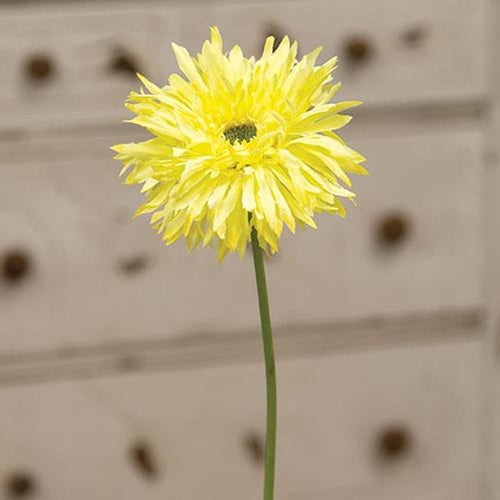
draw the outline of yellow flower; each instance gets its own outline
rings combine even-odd
[[[352,199],[355,194],[341,185],[352,186],[347,173],[367,174],[361,164],[365,159],[352,149],[334,132],[348,123],[352,118],[339,112],[362,103],[355,101],[329,103],[341,85],[332,83],[331,73],[336,68],[336,57],[315,67],[321,47],[297,60],[297,45],[285,37],[273,53],[273,37],[267,39],[260,59],[246,58],[238,45],[225,54],[218,28],[211,27],[211,40],[204,43],[200,54],[193,59],[185,48],[172,44],[179,66],[187,79],[173,73],[164,87],[158,87],[138,74],[146,90],[130,93],[127,107],[138,116],[128,121],[144,127],[155,136],[141,143],[120,144],[113,147],[124,166],[122,172],[130,169],[125,184],[142,184],[142,192],[147,193],[147,202],[136,211],[136,215],[152,212],[151,222],[169,245],[184,235],[190,250],[218,241],[218,256],[221,261],[228,251],[237,251],[243,257],[253,227],[257,233],[259,244],[266,251],[276,252],[284,223],[293,233],[297,224],[315,227],[314,213],[329,212],[344,216],[345,212],[341,198]]]

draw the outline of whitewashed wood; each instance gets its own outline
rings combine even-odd
[[[482,140],[480,131],[465,127],[451,127],[446,130],[430,129],[409,134],[394,131],[390,137],[384,133],[352,134],[352,145],[368,157],[367,166],[371,173],[369,177],[353,178],[353,189],[357,194],[358,207],[349,206],[345,220],[329,216],[318,217],[318,229],[293,235],[286,234],[279,254],[269,267],[271,292],[280,320],[301,321],[326,321],[331,318],[375,317],[479,307],[484,303],[482,273],[483,232],[482,217],[483,197]],[[402,213],[409,221],[409,236],[393,249],[377,243],[377,225],[384,216],[393,213]]]
[[[485,465],[484,469],[485,497],[494,500],[500,500],[500,477],[498,473],[500,466],[500,311],[500,216],[500,80],[500,66],[498,62],[498,48],[500,44],[500,2],[496,0],[489,1],[490,15],[489,17],[487,55],[493,63],[489,66],[488,79],[491,101],[491,106],[485,130],[488,152],[485,173],[485,207],[485,224],[488,229],[485,233],[486,254],[485,259],[486,264],[485,285],[488,308],[485,341],[483,354],[484,358],[484,434]]]
[[[142,199],[135,189],[123,187],[117,176],[120,166],[112,160],[108,146],[117,141],[114,136],[108,143],[102,139],[94,149],[84,142],[76,142],[72,147],[64,149],[61,157],[57,147],[42,146],[44,160],[26,164],[18,163],[13,170],[11,160],[2,163],[0,168],[7,178],[0,188],[3,230],[0,234],[1,255],[18,248],[27,251],[33,262],[34,272],[21,282],[13,286],[3,280],[1,287],[0,313],[5,333],[0,336],[0,351],[12,352],[56,348],[64,348],[98,342],[102,344],[115,340],[178,336],[183,333],[218,332],[221,326],[234,327],[226,318],[230,317],[240,325],[237,315],[221,316],[243,277],[254,292],[250,266],[234,261],[232,267],[219,268],[213,252],[208,251],[189,258],[183,245],[177,245],[168,251],[145,219],[134,221],[129,218]],[[120,269],[120,261],[145,256],[149,263],[144,272],[126,276]],[[31,148],[22,148],[30,155],[37,156]],[[254,294],[249,294],[255,307]],[[219,292],[214,296],[214,286]]]
[[[64,306],[65,295],[72,287],[68,261],[69,257],[74,255],[74,248],[85,248],[85,243],[74,229],[75,215],[68,203],[55,192],[47,177],[34,172],[28,173],[19,173],[16,179],[10,178],[6,184],[2,184],[0,199],[0,222],[2,229],[0,233],[0,245],[3,259],[11,251],[22,251],[26,253],[31,263],[28,278],[22,283],[10,283],[2,278],[0,285],[0,314],[2,324],[0,339],[1,351],[9,346],[12,351],[25,348],[36,350],[40,348],[63,343],[61,335],[71,321]]]
[[[55,500],[96,498],[149,499],[234,498],[234,491],[243,500],[259,497],[261,486],[261,472],[243,444],[247,433],[261,433],[264,425],[264,392],[263,367],[259,364],[94,380],[0,389],[0,475],[13,470],[33,471],[40,488],[39,498]],[[463,500],[477,499],[480,458],[480,347],[475,341],[422,347],[405,348],[278,362],[280,397],[277,485],[277,499],[338,497],[359,500],[378,498],[394,499]],[[392,423],[408,426],[414,444],[407,455],[391,463],[380,460],[375,451],[377,434]],[[136,439],[149,440],[160,471],[158,479],[149,482],[130,465],[127,450]]]
[[[134,221],[129,218],[142,199],[135,188],[122,186],[117,176],[120,167],[107,148],[117,137],[86,139],[39,145],[40,154],[29,146],[4,148],[0,168],[4,181],[0,187],[0,203],[4,219],[0,240],[1,253],[19,245],[34,255],[35,273],[15,287],[2,283],[0,309],[6,333],[0,337],[0,353],[99,344],[127,340],[139,340],[224,333],[234,334],[258,327],[255,287],[250,255],[242,262],[234,255],[218,266],[214,250],[207,249],[188,255],[183,241],[166,248],[144,217]],[[392,138],[371,133],[353,134],[353,143],[369,158],[370,178],[355,178],[354,189],[359,195],[359,207],[350,206],[346,220],[330,216],[318,218],[319,229],[283,235],[281,252],[268,263],[273,322],[278,327],[296,325],[308,328],[341,320],[354,320],[480,308],[483,304],[481,269],[482,236],[481,145],[480,131],[471,125],[444,131],[394,132]],[[406,213],[411,225],[409,238],[396,248],[382,249],[377,243],[376,228],[379,218],[393,211]],[[141,270],[127,274],[121,270],[122,262],[144,258],[146,263]]]
[[[238,42],[249,53],[259,55],[266,33],[278,31],[298,40],[303,54],[320,45],[324,47],[325,57],[340,56],[340,68],[336,76],[344,83],[343,97],[360,99],[366,102],[366,106],[409,105],[424,102],[447,102],[484,97],[486,83],[484,50],[486,21],[485,1],[479,0],[440,0],[417,2],[394,0],[340,0],[332,1],[310,0],[306,2],[234,2],[216,3],[217,23],[222,30],[227,48]],[[372,58],[359,64],[350,64],[343,52],[344,42],[353,37],[364,37],[370,42]],[[420,28],[424,34],[421,41],[411,45],[404,42],[405,33]]]
[[[373,56],[366,64],[352,65],[344,58],[337,76],[345,83],[345,96],[366,100],[367,107],[440,103],[482,99],[485,94],[485,60],[483,53],[485,26],[484,0],[442,0],[415,5],[395,0],[372,2],[368,0],[333,2],[316,0],[305,3],[295,1],[270,3],[218,3],[146,2],[139,5],[108,5],[97,8],[76,3],[69,7],[48,6],[26,9],[4,8],[0,13],[0,54],[2,61],[0,72],[0,101],[3,111],[0,121],[0,129],[15,130],[44,126],[74,126],[84,122],[115,122],[126,115],[121,105],[127,93],[139,85],[133,77],[113,74],[106,69],[115,49],[123,49],[136,58],[142,71],[161,85],[171,71],[178,71],[169,45],[172,40],[186,46],[195,54],[208,34],[208,25],[216,23],[221,26],[227,47],[239,42],[249,53],[259,51],[264,35],[272,28],[287,32],[300,40],[303,52],[322,44],[328,55],[336,53],[342,56],[343,43],[351,36],[364,35],[372,42]],[[24,65],[29,55],[46,52],[56,62],[56,77],[38,85],[29,82],[24,73]],[[410,47],[403,40],[405,32],[423,28],[424,39]]]
[[[130,114],[123,108],[123,102],[130,90],[139,90],[140,82],[134,75],[110,71],[111,61],[117,52],[124,52],[137,62],[138,70],[160,85],[166,84],[168,75],[177,68],[171,45],[172,40],[191,49],[199,49],[198,37],[206,35],[206,7],[182,6],[173,2],[146,2],[135,5],[74,5],[66,8],[46,6],[27,10],[13,8],[0,10],[0,55],[2,62],[0,73],[0,102],[3,112],[0,118],[0,129],[22,129],[55,127],[64,124],[72,128],[89,121],[95,125],[101,122],[116,123]],[[25,65],[29,58],[37,54],[47,55],[55,64],[55,75],[45,81],[33,82],[25,75]],[[196,28],[203,16],[203,29]]]
[[[251,331],[246,334],[230,335],[209,335],[188,338],[145,340],[134,342],[123,342],[112,345],[97,343],[85,348],[23,353],[14,356],[6,354],[0,357],[0,386],[58,381],[62,378],[73,379],[108,376],[112,374],[132,371],[136,373],[154,370],[172,370],[196,367],[262,361],[261,335],[256,331]],[[300,325],[272,328],[277,358],[321,355],[384,348],[395,345],[404,346],[419,343],[461,341],[465,339],[479,339],[484,331],[482,313],[453,313],[430,316],[418,316],[378,321],[342,322],[306,328]]]
[[[208,333],[238,334],[241,330],[257,329],[254,285],[250,262],[232,259],[219,268],[211,251],[187,257],[182,244],[165,249],[144,220],[128,221],[140,197],[117,182],[106,146],[126,139],[126,134],[95,139],[79,134],[125,117],[122,100],[135,83],[127,78],[113,78],[101,73],[116,40],[139,57],[149,75],[159,83],[175,67],[169,46],[172,38],[196,52],[212,23],[220,23],[227,46],[239,42],[250,52],[259,49],[269,21],[303,41],[305,51],[323,43],[326,55],[338,52],[349,35],[367,35],[375,43],[375,57],[358,70],[343,61],[337,75],[346,84],[342,96],[366,100],[365,109],[460,104],[484,99],[486,56],[495,67],[495,42],[488,56],[484,53],[485,17],[493,21],[497,0],[442,0],[416,3],[403,1],[263,2],[257,4],[170,2],[107,5],[43,6],[0,11],[0,136],[4,142],[0,151],[0,256],[11,247],[27,248],[35,263],[33,275],[14,288],[0,281],[0,351],[2,362],[22,359],[15,381],[49,374],[51,359],[67,366],[53,371],[52,378],[95,374],[95,366],[108,370],[122,354],[133,366],[134,350],[144,346],[149,367],[169,361],[169,367],[199,362],[206,352],[196,340]],[[300,341],[289,336],[292,353],[307,349],[304,333],[314,330],[315,353],[322,337],[338,335],[326,326],[337,320],[359,321],[374,316],[395,317],[488,307],[488,344],[462,343],[280,362],[280,466],[277,499],[426,500],[500,499],[497,471],[500,462],[498,376],[498,282],[497,157],[484,176],[482,128],[437,122],[426,132],[405,131],[389,121],[373,132],[351,134],[355,143],[369,159],[371,178],[355,180],[360,207],[351,209],[347,220],[320,219],[320,229],[285,239],[281,253],[269,266],[274,321],[278,330],[300,332]],[[0,389],[0,478],[25,467],[36,474],[40,499],[136,498],[234,498],[235,490],[242,499],[259,498],[262,477],[241,444],[245,433],[263,430],[263,367],[252,365]],[[407,423],[415,433],[417,447],[407,458],[390,466],[373,459],[373,436],[392,421]],[[408,212],[414,224],[410,239],[394,252],[375,247],[372,230],[380,215],[395,209]],[[25,85],[21,64],[34,49],[55,54],[62,76],[38,88]],[[125,454],[130,441],[143,437],[153,442],[162,474],[151,484],[131,467]],[[142,340],[188,338],[187,349],[151,355],[154,344]],[[96,345],[95,360],[85,350],[76,365],[70,355],[12,357],[8,354],[56,349],[69,354]],[[119,270],[119,261],[145,255],[149,259],[144,271],[126,276]],[[429,36],[410,50],[400,42],[407,28],[425,26]],[[226,350],[236,359],[250,357],[236,341]],[[497,149],[497,132],[490,133],[490,152]],[[484,192],[490,216],[483,227]],[[184,355],[176,364],[171,360],[177,351]],[[121,349],[125,340],[139,341]],[[24,133],[35,140],[21,142]]]

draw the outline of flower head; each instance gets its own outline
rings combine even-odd
[[[151,222],[168,245],[184,236],[190,249],[217,241],[219,260],[229,251],[236,251],[243,257],[253,227],[257,233],[259,245],[267,251],[276,252],[284,224],[294,233],[296,225],[315,227],[314,213],[327,212],[345,216],[342,199],[354,199],[348,174],[366,174],[361,164],[365,159],[348,146],[334,131],[346,125],[352,117],[340,113],[361,103],[357,101],[330,103],[341,84],[332,82],[331,72],[336,68],[336,57],[315,67],[321,47],[297,60],[297,45],[285,37],[273,52],[274,37],[267,38],[260,59],[246,58],[238,45],[225,54],[219,29],[211,27],[211,41],[205,41],[200,54],[192,58],[184,47],[172,44],[179,66],[186,78],[172,74],[166,86],[160,88],[138,74],[146,90],[130,93],[127,107],[137,115],[129,121],[146,128],[154,137],[144,142],[117,145],[113,147],[124,166],[122,173],[128,170],[126,184],[140,184],[148,199],[135,214],[151,213]]]

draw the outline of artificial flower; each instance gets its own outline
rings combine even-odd
[[[275,51],[273,36],[266,39],[261,58],[245,57],[238,45],[225,53],[219,29],[211,27],[211,40],[205,41],[200,54],[192,58],[184,47],[172,44],[180,69],[184,75],[172,74],[165,86],[159,87],[138,74],[144,88],[129,94],[127,106],[136,116],[129,121],[146,128],[154,137],[144,142],[117,145],[113,147],[124,166],[121,173],[128,172],[125,184],[141,184],[147,199],[135,215],[149,213],[152,224],[168,245],[185,236],[189,250],[216,243],[220,261],[229,252],[237,251],[243,257],[254,227],[260,248],[275,253],[285,224],[292,233],[297,227],[315,226],[314,214],[324,212],[345,216],[344,200],[354,200],[349,174],[366,174],[361,155],[346,145],[336,132],[352,119],[342,111],[362,103],[358,101],[331,102],[341,84],[333,82],[332,73],[336,66],[336,57],[316,66],[321,47],[297,60],[297,42],[291,43],[285,36]]]

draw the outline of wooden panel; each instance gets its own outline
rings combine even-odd
[[[11,251],[20,249],[31,256],[33,272],[13,282],[3,277],[0,307],[7,333],[0,337],[1,352],[66,347],[124,340],[197,336],[209,333],[234,333],[259,327],[250,253],[243,263],[234,255],[218,266],[214,250],[206,249],[187,256],[184,241],[166,249],[145,218],[129,220],[141,198],[136,189],[122,186],[116,175],[120,167],[110,159],[107,146],[116,140],[112,137],[96,140],[62,141],[58,144],[39,146],[39,150],[25,146],[4,148],[0,202],[4,229],[0,236],[2,266]],[[346,220],[330,216],[318,218],[319,229],[284,235],[281,252],[268,263],[273,318],[276,326],[326,324],[339,320],[357,320],[377,316],[389,317],[411,314],[474,309],[482,306],[481,256],[482,240],[481,141],[479,131],[470,126],[447,131],[401,132],[388,137],[369,134],[354,136],[353,143],[369,157],[370,177],[355,179],[355,189],[359,194],[359,207],[350,206]],[[390,218],[398,218],[402,228],[391,228]],[[12,170],[9,158],[16,160],[16,168]]]
[[[434,129],[412,133],[372,134],[353,134],[352,144],[366,155],[371,176],[354,179],[354,190],[358,194],[357,207],[350,206],[345,220],[328,216],[318,218],[318,231],[308,230],[295,236],[286,235],[280,253],[269,267],[273,305],[279,320],[310,322],[344,318],[374,317],[479,307],[483,304],[482,277],[482,223],[483,197],[482,140],[479,130],[459,128],[438,131]]]
[[[485,70],[484,49],[485,15],[482,0],[442,0],[415,5],[395,0],[372,2],[365,0],[330,2],[322,0],[307,3],[295,2],[182,5],[172,2],[161,5],[154,3],[126,7],[110,4],[96,11],[83,6],[33,8],[27,11],[10,8],[2,11],[0,52],[4,68],[0,75],[0,101],[4,112],[0,118],[0,127],[12,132],[27,128],[93,125],[96,119],[101,122],[114,122],[125,116],[122,103],[129,90],[139,87],[133,73],[137,68],[161,84],[169,73],[177,70],[170,47],[170,41],[180,42],[196,54],[208,33],[208,25],[216,23],[221,26],[227,47],[239,42],[248,53],[259,53],[264,36],[269,33],[287,33],[300,41],[303,52],[323,44],[326,55],[337,54],[342,58],[337,76],[345,83],[345,97],[365,99],[368,107],[483,99],[485,90]],[[467,71],[462,71],[466,60]]]
[[[264,424],[264,391],[263,368],[260,364],[105,379],[0,389],[0,480],[7,481],[13,473],[30,475],[39,490],[37,498],[54,500],[99,498],[146,499],[234,498],[234,490],[242,500],[259,497],[261,486],[260,442]],[[349,498],[353,500],[390,499],[468,500],[478,497],[480,453],[480,346],[472,342],[284,361],[278,363],[280,393],[277,498]],[[131,446],[143,444],[135,456],[131,459]]]
[[[129,91],[139,89],[140,83],[136,76],[137,70],[162,85],[167,83],[167,75],[177,67],[170,43],[175,41],[194,49],[193,42],[201,31],[195,27],[207,8],[188,6],[181,8],[172,2],[161,5],[153,3],[136,6],[107,5],[94,9],[87,5],[23,10],[4,10],[0,19],[0,53],[3,63],[3,70],[0,74],[0,101],[3,112],[0,121],[0,128],[11,129],[59,127],[63,124],[70,127],[94,126],[100,122],[116,123],[130,114],[123,108],[123,102]]]

